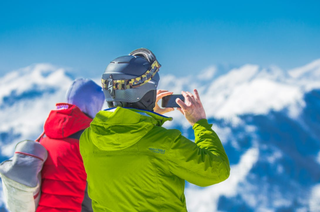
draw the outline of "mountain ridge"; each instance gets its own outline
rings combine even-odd
[[[198,89],[209,120],[224,145],[231,164],[231,175],[229,179],[220,184],[204,188],[200,188],[191,184],[186,185],[186,194],[188,210],[192,212],[211,211],[320,211],[320,201],[316,197],[320,196],[320,173],[316,170],[320,170],[320,126],[320,76],[318,72],[320,65],[320,59],[306,65],[288,71],[284,71],[277,67],[264,68],[250,64],[235,68],[224,74],[216,74],[220,71],[212,66],[194,76],[187,76],[179,79],[173,75],[161,76],[159,88],[166,89],[180,94],[181,90],[189,90]],[[36,64],[31,66],[14,71],[0,78],[0,115],[2,122],[0,130],[1,161],[11,156],[16,143],[24,139],[34,139],[41,133],[45,119],[55,103],[64,101],[66,91],[72,82],[73,78],[69,76],[67,70],[48,64]],[[165,127],[179,129],[188,139],[194,139],[193,131],[180,112],[176,111],[166,114],[174,118],[173,122],[165,123]]]

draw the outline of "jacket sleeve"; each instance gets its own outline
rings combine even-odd
[[[206,119],[202,119],[195,123],[193,127],[195,135],[195,142],[193,142],[181,135],[181,134],[174,139],[171,144],[170,152],[168,155],[169,166],[171,173],[196,185],[201,186],[207,186],[221,182],[225,180],[229,177],[230,171],[229,161],[222,144],[215,132],[211,129],[212,125],[209,125]]]

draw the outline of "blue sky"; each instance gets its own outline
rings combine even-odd
[[[320,1],[276,1],[272,0],[266,1],[158,1],[57,1],[0,1],[0,76],[10,71],[37,63],[50,63],[57,66],[70,68],[71,72],[76,76],[93,77],[99,77],[111,60],[118,56],[124,55],[137,48],[144,47],[151,49],[156,55],[162,65],[161,72],[165,74],[173,73],[178,76],[189,75],[200,71],[212,65],[231,66],[240,66],[248,63],[257,64],[264,67],[276,65],[286,70],[303,65],[320,58]]]

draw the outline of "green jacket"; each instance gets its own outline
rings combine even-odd
[[[87,173],[88,191],[95,212],[104,211],[112,212],[151,211],[172,211],[176,212],[187,211],[184,193],[185,181],[201,186],[207,186],[224,181],[228,178],[230,170],[228,158],[218,137],[205,119],[198,121],[193,127],[195,134],[195,143],[184,137],[179,130],[172,129],[168,130],[160,126],[165,122],[172,119],[149,111],[117,107],[114,111],[100,111],[92,121],[90,127],[85,130],[80,139],[80,151],[83,158],[85,169]]]

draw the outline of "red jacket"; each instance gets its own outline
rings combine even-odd
[[[59,109],[51,111],[45,123],[44,127],[45,137],[41,139],[40,143],[48,150],[48,158],[45,163],[42,170],[42,192],[37,212],[62,212],[66,211],[71,212],[81,211],[81,206],[84,196],[87,176],[84,167],[81,155],[79,149],[79,140],[74,138],[67,138],[70,136],[81,130],[85,129],[89,126],[92,119],[85,115],[79,108],[74,105],[64,103],[56,104]]]

